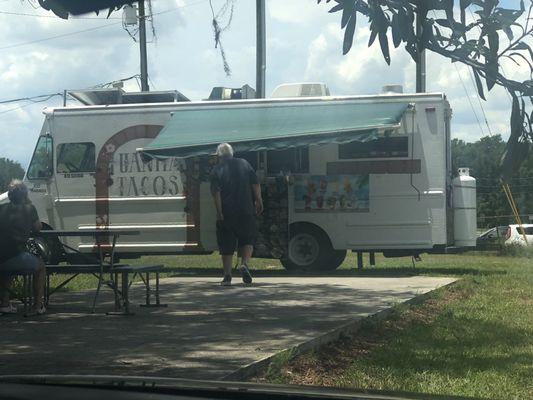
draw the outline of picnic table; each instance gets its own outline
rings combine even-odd
[[[120,236],[129,235],[139,235],[140,231],[120,229],[82,229],[78,230],[44,230],[40,232],[40,236],[57,238],[66,237],[95,237],[95,249],[98,255],[98,259],[92,258],[95,262],[84,264],[58,265],[47,265],[46,300],[47,304],[52,294],[63,287],[80,274],[91,274],[98,278],[98,284],[93,301],[92,312],[95,312],[96,304],[102,285],[107,285],[114,291],[115,303],[115,311],[106,314],[119,315],[131,315],[129,308],[129,289],[133,280],[129,280],[129,274],[140,275],[146,289],[146,306],[156,306],[160,307],[165,305],[160,303],[159,294],[159,274],[164,267],[160,265],[137,265],[115,264],[115,251],[117,240]],[[52,291],[50,287],[50,278],[51,274],[60,274],[71,275]],[[152,305],[151,300],[150,273],[156,273],[156,286],[155,291],[156,303]],[[63,243],[64,247],[76,253],[84,255],[89,259],[90,255],[73,248]],[[109,281],[104,277],[109,273]],[[119,276],[121,280],[121,290],[119,286]],[[104,237],[111,240],[102,240]]]

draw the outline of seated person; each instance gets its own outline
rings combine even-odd
[[[12,276],[22,273],[32,273],[34,277],[34,296],[33,313],[40,315],[45,313],[44,296],[44,289],[46,276],[44,262],[36,256],[27,252],[26,244],[32,232],[39,232],[42,227],[36,210],[28,198],[28,192],[26,187],[21,181],[15,180],[9,185],[8,192],[9,203],[0,205],[0,313],[16,313],[16,309],[9,301],[9,292]]]

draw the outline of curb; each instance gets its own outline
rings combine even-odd
[[[339,339],[343,336],[348,336],[357,333],[360,329],[363,321],[371,319],[377,321],[382,321],[391,315],[393,311],[393,307],[388,307],[378,312],[349,322],[312,339],[289,348],[283,349],[271,355],[242,367],[233,372],[222,377],[220,381],[236,381],[243,382],[267,370],[273,359],[283,352],[290,352],[292,358],[299,355],[317,350],[320,347],[333,342]],[[423,303],[432,296],[433,293],[437,290],[451,287],[461,280],[459,277],[457,280],[430,291],[414,297],[406,301],[396,304],[409,305],[418,305]]]

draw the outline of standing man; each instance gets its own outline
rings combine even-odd
[[[257,234],[256,216],[260,215],[264,209],[261,194],[261,189],[258,178],[252,167],[246,160],[233,157],[233,148],[227,143],[221,143],[217,149],[218,163],[214,168],[211,174],[211,191],[214,199],[217,215],[217,240],[222,260],[224,272],[224,277],[221,283],[222,286],[230,286],[232,278],[231,274],[233,254],[237,248],[239,254],[242,258],[238,267],[241,271],[243,282],[247,284],[252,284],[252,277],[248,268]]]

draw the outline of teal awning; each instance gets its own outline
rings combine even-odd
[[[188,107],[175,111],[172,117],[159,134],[148,146],[138,150],[151,157],[187,157],[213,154],[218,144],[224,142],[231,143],[236,152],[284,149],[297,146],[372,140],[376,138],[380,129],[390,130],[396,128],[407,108],[408,103],[380,103],[349,99],[335,100],[305,100],[242,102],[227,102],[215,105],[211,103],[192,108]]]

